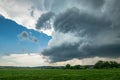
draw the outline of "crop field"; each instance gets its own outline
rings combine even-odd
[[[81,70],[70,70],[54,69],[0,69],[0,80],[120,80],[120,69],[103,69],[97,70],[97,69]]]

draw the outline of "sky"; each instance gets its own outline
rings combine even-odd
[[[94,64],[99,60],[106,60],[110,61],[111,60],[115,61],[120,62],[120,13],[120,1],[118,0],[35,0],[37,1],[31,0],[11,0],[13,1],[5,0],[0,0],[0,66],[59,66],[68,64],[74,65],[78,64],[83,65],[90,65]]]

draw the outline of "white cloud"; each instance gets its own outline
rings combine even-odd
[[[82,60],[77,59],[73,59],[71,60],[60,62],[53,63],[52,65],[61,66],[65,66],[66,64],[77,65],[81,65],[82,64]]]
[[[59,46],[65,43],[68,44],[74,45],[74,44],[79,42],[80,38],[81,37],[74,36],[76,35],[70,32],[68,33],[54,32],[53,31],[52,38],[49,42],[48,44],[48,48],[52,47]],[[82,40],[82,37],[81,38]]]
[[[52,27],[51,29],[43,30],[45,29],[38,30],[48,35],[49,36],[51,36],[54,31],[54,29]]]
[[[50,61],[48,57],[41,55],[43,54],[33,53],[29,54],[25,53],[26,54],[12,54],[8,55],[0,56],[0,66],[27,66],[31,67],[38,66],[65,66],[66,64],[77,65],[92,65],[96,63],[96,62],[100,60],[107,61],[115,61],[120,62],[120,58],[114,58],[116,59],[108,58],[104,58],[100,57],[102,58],[98,57],[89,58],[81,59],[77,59],[75,58],[71,60],[60,62],[52,63],[48,62]]]
[[[113,61],[120,62],[120,58],[111,58],[99,57],[95,57],[91,58],[88,58],[82,59],[82,64],[85,65],[93,65],[98,61],[100,60],[105,61]]]
[[[77,65],[93,65],[98,61],[100,60],[105,61],[115,61],[120,63],[120,58],[116,58],[112,59],[114,58],[110,58],[98,57],[94,57],[92,58],[78,59],[74,58],[74,59],[66,61],[53,63],[52,65],[61,66],[65,66],[66,64]]]
[[[35,25],[37,21],[37,20],[42,13],[44,12],[43,1],[44,0],[36,0],[38,1],[30,0],[11,0],[13,1],[5,0],[0,0],[0,14],[4,16],[4,17],[12,20],[18,23],[19,24],[24,26],[28,28],[29,29],[35,29]]]
[[[10,19],[14,21],[18,24],[23,26],[29,29],[33,29],[37,31],[42,32],[50,36],[51,36],[51,35],[53,31],[53,29],[47,30],[37,30],[36,27],[35,29],[36,25],[38,19],[41,15],[42,14],[46,12],[44,4],[44,0],[35,0],[37,1],[31,0],[11,0],[13,1],[5,0],[0,0],[0,14],[5,17],[5,18]]]
[[[12,54],[4,56],[1,56],[0,61],[0,66],[41,66],[46,65],[49,63],[45,61],[47,61],[47,57],[44,56],[36,53],[32,53],[30,54]]]

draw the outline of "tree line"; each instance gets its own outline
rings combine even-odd
[[[94,65],[86,65],[84,66],[80,65],[76,65],[72,66],[69,64],[68,63],[65,67],[65,69],[102,69],[115,68],[120,68],[120,64],[114,61],[99,61]]]
[[[120,64],[114,61],[98,61],[94,66],[94,68],[98,69],[105,68],[105,69],[110,68],[120,68]]]

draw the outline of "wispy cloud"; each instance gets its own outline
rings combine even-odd
[[[26,31],[24,31],[22,32],[18,35],[18,37],[21,41],[22,40],[29,40],[29,33]]]
[[[31,41],[35,43],[38,43],[40,41],[37,39],[38,38],[34,36],[30,33],[26,31],[24,31],[19,34],[18,35],[19,40],[22,41]]]

